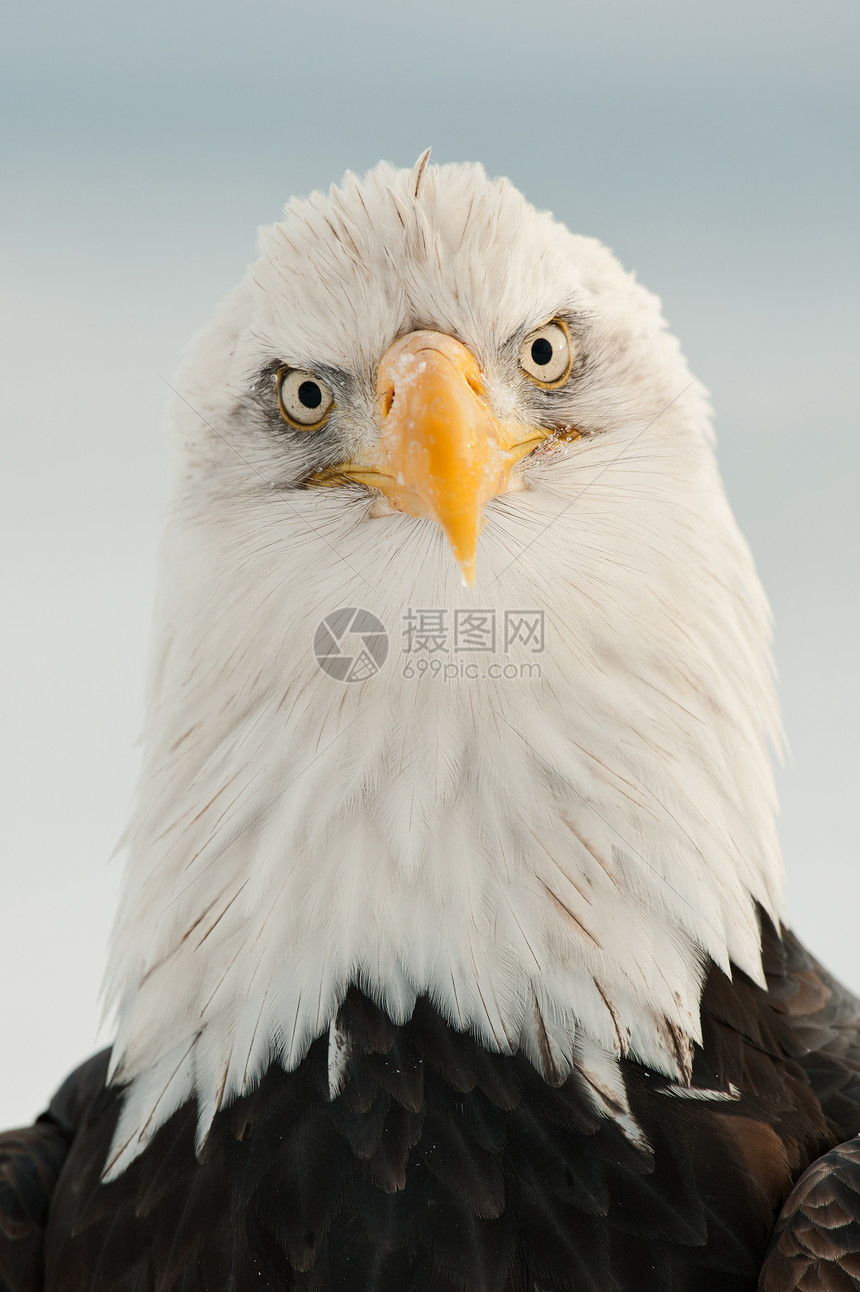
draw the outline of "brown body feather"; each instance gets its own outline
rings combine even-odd
[[[767,993],[737,972],[733,982],[713,968],[702,1000],[703,1044],[695,1053],[692,1091],[683,1096],[662,1076],[630,1062],[622,1065],[629,1103],[650,1147],[634,1146],[615,1122],[598,1114],[577,1074],[554,1088],[523,1058],[494,1055],[446,1024],[424,999],[407,1025],[397,1026],[353,988],[338,1017],[351,1053],[341,1094],[329,1097],[326,1042],[317,1042],[296,1073],[270,1068],[255,1092],[220,1112],[199,1159],[194,1154],[195,1108],[182,1107],[117,1181],[100,1183],[122,1093],[104,1088],[107,1055],[97,1056],[69,1079],[37,1126],[0,1139],[0,1286],[9,1292],[223,1292],[263,1287],[319,1292],[627,1292],[790,1292],[837,1292],[860,1286],[860,1149],[843,1142],[860,1130],[860,1015],[857,1003],[825,974],[788,932],[781,937],[765,923],[763,938]]]

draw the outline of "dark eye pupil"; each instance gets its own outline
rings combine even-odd
[[[322,392],[320,387],[316,382],[310,381],[304,381],[299,385],[297,394],[300,402],[303,406],[309,409],[316,409],[322,404]]]
[[[544,337],[539,337],[531,344],[531,356],[536,365],[543,366],[549,363],[553,355],[553,348],[551,342]]]

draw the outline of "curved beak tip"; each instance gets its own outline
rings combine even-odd
[[[466,588],[474,588],[476,580],[476,562],[474,557],[469,561],[462,561],[458,562],[462,583]]]

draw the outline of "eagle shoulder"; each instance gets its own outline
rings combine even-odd
[[[52,1197],[72,1143],[93,1101],[104,1087],[108,1055],[106,1051],[92,1057],[66,1079],[51,1101],[48,1110],[31,1126],[11,1130],[0,1135],[0,1289],[4,1292],[41,1292],[44,1285],[44,1243]]]

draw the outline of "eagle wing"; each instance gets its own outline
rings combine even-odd
[[[44,1241],[52,1195],[72,1142],[94,1098],[104,1087],[109,1050],[88,1059],[67,1078],[51,1101],[48,1109],[32,1126],[0,1133],[0,1292],[41,1292],[44,1285]]]
[[[760,1276],[759,1292],[847,1292],[860,1288],[860,1136],[831,1150],[812,1164],[801,1177],[784,1205],[776,1225]]]

